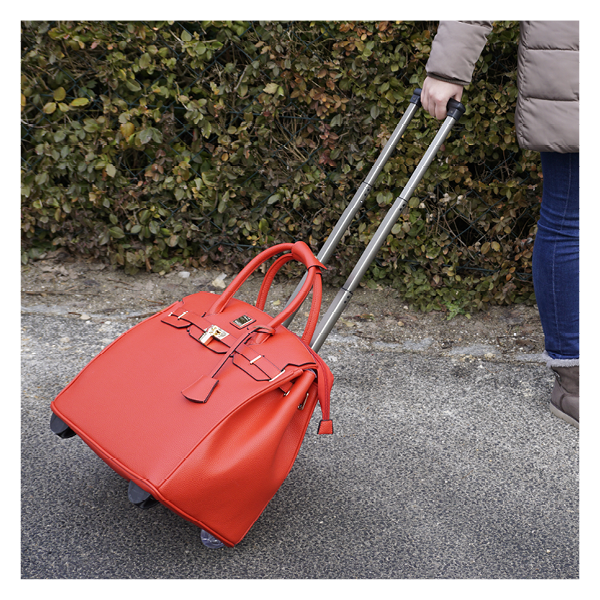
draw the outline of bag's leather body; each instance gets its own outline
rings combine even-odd
[[[313,412],[319,400],[323,414],[318,433],[332,433],[328,399],[334,378],[325,363],[308,346],[318,315],[321,297],[320,264],[303,243],[279,245],[257,256],[220,296],[203,291],[184,298],[127,331],[95,357],[52,403],[51,410],[90,446],[107,464],[128,481],[133,481],[170,509],[232,546],[241,540],[272,498],[292,467]],[[306,284],[292,303],[274,319],[262,310],[269,287],[278,268],[292,259],[302,260],[309,270]],[[233,298],[235,291],[259,265],[281,251],[288,251],[268,270],[256,307]],[[311,315],[302,339],[281,325],[313,289]]]

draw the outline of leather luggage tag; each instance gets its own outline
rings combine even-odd
[[[202,375],[199,379],[182,391],[185,398],[191,401],[199,403],[206,403],[215,387],[218,384],[219,380],[212,378],[207,375]]]

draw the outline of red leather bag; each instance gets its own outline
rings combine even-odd
[[[178,514],[201,527],[230,547],[239,542],[258,518],[291,469],[317,402],[321,404],[322,416],[318,433],[333,433],[329,412],[329,399],[333,377],[328,367],[309,346],[317,321],[321,302],[321,265],[305,243],[281,244],[262,252],[241,271],[220,297],[204,291],[184,298],[127,331],[95,357],[51,404],[52,412],[85,441],[111,468]],[[290,260],[300,261],[308,268],[307,280],[293,301],[274,319],[263,311],[269,288],[277,271]],[[267,271],[255,307],[232,297],[249,275],[265,262],[283,252]],[[281,325],[299,307],[312,289],[311,311],[302,339]]]

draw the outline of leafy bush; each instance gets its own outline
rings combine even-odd
[[[55,247],[107,259],[131,272],[143,268],[166,272],[176,260],[194,266],[216,264],[237,269],[259,250],[276,243],[303,239],[317,252],[376,159],[423,78],[436,22],[23,22],[22,27],[22,222],[23,262]],[[407,301],[424,310],[471,311],[492,303],[532,302],[531,255],[541,192],[539,155],[518,149],[514,132],[517,23],[497,22],[463,99],[467,111],[440,151],[364,280],[366,285],[392,284]],[[363,216],[351,229],[329,264],[328,277],[331,283],[342,283],[437,131],[439,123],[420,110],[366,200]]]

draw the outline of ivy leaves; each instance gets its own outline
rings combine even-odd
[[[317,252],[395,128],[415,88],[421,86],[436,24],[424,22],[137,22],[24,22],[20,113],[23,121],[22,226],[25,259],[50,243],[94,256],[103,255],[132,272],[140,268],[165,270],[176,260],[198,265],[217,262],[244,264],[250,249],[302,238]],[[532,301],[533,291],[525,276],[531,271],[531,249],[541,188],[538,156],[519,150],[514,137],[512,113],[516,99],[516,23],[498,22],[463,100],[468,108],[393,229],[365,283],[389,282],[419,308],[459,311],[497,303]],[[367,198],[362,219],[351,229],[328,267],[329,281],[342,282],[437,131],[439,124],[419,111]]]

